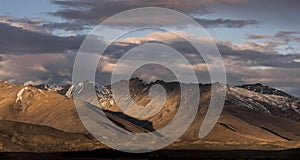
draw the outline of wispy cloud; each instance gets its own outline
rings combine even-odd
[[[0,16],[0,23],[7,24],[11,26],[21,28],[25,30],[28,30],[38,32],[45,32],[45,31],[42,27],[38,26],[46,21],[42,19],[35,19],[31,20],[27,18],[16,18],[9,16]]]
[[[229,28],[240,28],[244,27],[248,25],[255,25],[260,24],[255,20],[243,20],[225,19],[221,18],[215,19],[208,19],[194,18],[195,20],[203,26],[206,27],[210,27],[214,28],[218,27]]]

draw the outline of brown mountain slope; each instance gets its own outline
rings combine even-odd
[[[0,120],[0,151],[11,152],[33,152],[31,151],[38,152],[70,151],[81,150],[90,150],[105,147],[97,142],[92,138],[84,134],[64,132],[53,128],[44,126],[29,124],[18,122],[6,121]]]
[[[275,149],[298,148],[300,147],[300,124],[298,120],[300,104],[298,99],[273,95],[266,95],[234,87],[228,86],[227,96],[222,114],[217,124],[207,137],[199,140],[198,136],[199,130],[207,110],[210,100],[211,93],[210,89],[211,85],[199,85],[201,94],[199,110],[195,119],[191,126],[187,131],[173,146],[180,147],[178,146],[187,145],[187,149],[196,147],[200,148],[221,149]],[[131,96],[136,103],[147,106],[148,92],[151,85],[158,84],[162,85],[167,90],[168,96],[165,105],[159,113],[147,119],[152,124],[155,129],[161,128],[171,120],[177,112],[180,100],[180,92],[178,83],[172,83],[158,82],[148,85],[134,78],[131,83]],[[113,105],[110,109],[113,110],[117,110],[118,106]],[[189,94],[188,98],[193,98],[193,96]]]
[[[73,99],[68,98],[57,93],[53,91],[41,90],[35,87],[29,86],[20,86],[4,82],[0,82],[0,119],[2,120],[15,121],[33,124],[43,125],[52,127],[67,132],[83,133],[87,133],[86,129],[81,122],[78,116],[74,103]],[[139,121],[127,116],[119,112],[111,112],[107,111],[107,116],[119,123],[127,123],[132,124],[129,119],[130,118],[134,121]],[[133,131],[141,132],[141,130],[135,129],[128,125]],[[18,100],[18,94],[23,90],[22,94],[19,94],[22,98]]]
[[[179,148],[190,149],[275,149],[300,148],[300,124],[297,117],[299,105],[299,100],[289,99],[289,97],[283,97],[271,95],[265,95],[246,90],[241,88],[237,89],[229,86],[225,106],[222,114],[217,124],[207,137],[200,139],[197,137],[208,106],[210,98],[210,85],[199,85],[201,93],[200,104],[197,115],[191,126],[184,135],[169,147],[179,149]],[[87,133],[77,115],[73,100],[52,91],[43,90],[33,87],[18,86],[0,81],[0,119],[43,125],[48,126],[67,132]],[[126,110],[123,114],[115,103],[105,111],[106,115],[116,124],[131,132],[146,132],[161,128],[167,124],[174,116],[177,112],[180,98],[179,83],[167,83],[160,81],[155,83],[147,84],[136,79],[132,79],[130,87],[131,95],[136,104],[150,106],[148,93],[151,85],[158,84],[163,85],[168,94],[166,102],[161,111],[149,118],[137,119],[126,115]],[[88,104],[91,109],[99,107]],[[188,94],[187,98],[194,98]]]
[[[77,115],[73,100],[65,97],[53,91],[49,91],[41,90],[37,88],[28,86],[27,87],[20,85],[19,86],[1,81],[0,84],[0,119],[4,120],[8,120],[21,122],[35,124],[43,125],[52,127],[68,132],[84,132],[85,129]],[[17,101],[18,93],[23,90],[22,95],[19,95],[23,98]]]

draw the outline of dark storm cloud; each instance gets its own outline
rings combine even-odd
[[[245,0],[244,2],[237,5],[229,5],[217,4],[209,6],[215,9],[213,10],[218,14],[224,14],[225,16],[229,14],[231,15],[235,15],[242,18],[251,18],[249,19],[255,18],[255,19],[270,25],[270,27],[275,27],[279,28],[288,27],[288,28],[292,27],[294,28],[299,25],[300,18],[299,13],[300,1],[298,0]]]
[[[250,66],[264,66],[271,67],[292,68],[300,68],[300,63],[294,60],[299,59],[300,59],[300,54],[285,54],[287,55],[281,54],[273,54],[261,52],[254,50],[242,50],[234,49],[233,45],[229,44],[219,43],[218,46],[219,49],[221,54],[226,58],[227,57],[233,57],[237,58],[234,60],[242,62],[241,63],[241,65]]]
[[[281,45],[281,42],[271,41],[267,41],[264,45],[260,44],[250,41],[246,42],[245,46],[237,46],[231,43],[227,42],[222,42],[218,41],[220,42],[216,42],[218,48],[221,54],[225,59],[234,57],[234,60],[238,62],[241,65],[251,67],[261,66],[268,67],[292,69],[293,68],[300,68],[300,54],[280,54],[275,51],[275,48]],[[119,58],[125,53],[131,49],[143,44],[152,43],[158,43],[168,45],[173,48],[182,53],[187,57],[191,57],[189,59],[192,64],[203,63],[203,59],[199,55],[196,49],[189,43],[179,36],[175,36],[177,37],[171,41],[165,40],[154,40],[140,39],[140,44],[125,42],[119,43],[114,43],[108,47],[104,54],[108,55],[113,58]],[[139,39],[131,39],[135,41]],[[154,39],[151,37],[147,39]]]
[[[57,53],[41,54],[34,54],[14,55],[10,54],[0,55],[2,57],[6,60],[0,61],[0,65],[3,65],[0,68],[0,76],[2,80],[8,80],[12,81],[16,83],[23,83],[27,81],[42,81],[43,83],[54,84],[65,84],[71,81],[72,65],[73,67],[75,57],[77,52],[68,52],[61,54]]]
[[[240,28],[249,25],[254,25],[258,24],[258,22],[254,20],[239,20],[225,19],[221,18],[215,19],[206,19],[194,18],[197,22],[201,24],[202,26],[207,27],[215,28],[215,27],[232,28]]]
[[[3,53],[22,54],[27,53],[31,54],[38,53],[52,53],[63,52],[67,50],[77,50],[80,46],[81,43],[85,36],[75,36],[61,37],[45,33],[38,32],[27,30],[9,25],[4,23],[0,23],[0,52]]]
[[[232,44],[217,42],[217,45],[224,60],[228,83],[237,85],[249,83],[261,83],[282,89],[288,91],[294,95],[299,96],[300,87],[299,86],[300,74],[295,74],[300,72],[300,54],[286,54],[286,55],[252,50],[248,49],[242,49],[236,48],[236,46]],[[110,76],[110,73],[113,69],[114,65],[120,57],[130,49],[142,44],[151,43],[162,43],[168,45],[183,54],[189,61],[192,66],[195,66],[196,73],[201,83],[209,83],[209,75],[206,67],[202,68],[204,63],[205,63],[201,57],[191,45],[184,41],[180,40],[169,42],[153,41],[143,41],[139,44],[121,43],[122,44],[114,43],[108,50],[108,57],[102,63],[105,69],[101,68],[102,70],[98,71],[97,77],[106,78]],[[152,68],[145,67],[140,73],[141,78],[144,78],[154,79],[158,77],[168,79],[168,74],[153,73],[155,70],[152,65]],[[142,73],[152,73],[146,75]],[[289,91],[291,87],[293,90]],[[155,50],[151,51],[155,53]],[[197,68],[198,65],[201,68]]]
[[[67,7],[52,14],[57,16],[72,20],[80,20],[92,25],[98,24],[107,18],[120,12],[135,8],[142,7],[164,7],[177,10],[186,14],[191,15],[195,14],[198,15],[202,15],[211,12],[205,5],[213,3],[238,3],[242,1],[236,0],[237,1],[231,0],[215,1],[211,0],[201,1],[178,1],[168,0],[164,1],[124,0],[109,1],[105,0],[103,1],[79,0],[67,1],[53,1],[53,3],[62,6]],[[215,27],[236,28],[240,28],[249,25],[259,24],[254,20],[242,20],[224,19],[220,18],[216,19],[209,19],[195,18],[195,20],[205,27]],[[156,18],[157,22],[151,22],[161,24],[161,22],[172,25],[176,25],[175,24],[174,20],[169,19],[161,17],[162,21]],[[129,20],[125,21],[126,20],[120,20],[117,25],[124,26],[140,25]],[[142,21],[143,15],[139,15],[141,16],[139,23],[144,23]]]
[[[189,0],[184,2],[176,0],[153,1],[143,0],[117,0],[113,1],[105,0],[101,1],[85,0],[73,0],[58,1],[54,0],[53,3],[64,7],[68,7],[53,13],[53,14],[67,19],[80,20],[86,21],[92,24],[98,24],[106,18],[123,11],[140,7],[164,7],[173,9],[178,10],[183,12],[192,13],[203,14],[209,12],[207,8],[199,1],[195,1]]]

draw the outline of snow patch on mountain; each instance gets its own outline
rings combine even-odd
[[[22,94],[23,96],[24,91],[28,89],[28,87],[25,87],[21,89],[17,94],[16,103],[18,103],[23,99]]]
[[[277,89],[273,88],[270,87],[259,83],[255,83],[257,84],[247,84],[239,86],[236,87],[242,88],[255,92],[263,94],[275,95],[287,97],[291,98],[294,96],[289,95],[289,94]]]
[[[107,109],[114,104],[114,102],[112,94],[110,90],[104,86],[102,86],[97,83],[90,81],[83,81],[85,82],[81,82],[75,85],[71,85],[68,89],[65,94],[65,96],[69,98],[73,98],[74,94],[78,95],[75,97],[81,97],[86,100],[93,96],[95,92],[98,100],[97,104],[98,103],[102,109]]]
[[[43,81],[27,81],[22,85],[27,86],[36,86],[44,84]]]
[[[259,84],[255,84],[253,85],[244,85],[243,87],[239,86],[235,87],[228,85],[226,101],[241,107],[245,107],[258,112],[262,112],[266,114],[271,115],[279,116],[295,120],[300,121],[300,99],[294,97],[288,96],[281,91]],[[92,100],[94,104],[104,109],[107,109],[114,105],[115,103],[113,95],[109,87],[102,86],[97,83],[90,81],[85,81],[75,85],[71,85],[59,86],[35,83],[31,82],[27,82],[24,86],[33,86],[38,88],[42,91],[47,90],[56,92],[69,98],[73,98],[75,94],[81,96],[86,100]],[[138,91],[142,91],[142,93],[148,90],[149,86],[143,83],[136,79],[133,79],[131,82],[132,86],[128,89],[133,93],[138,93]],[[22,100],[22,95],[25,90],[23,87],[24,90],[20,90],[17,97],[16,102]],[[134,97],[137,95],[130,95]],[[160,83],[159,81],[154,83]],[[95,92],[97,97],[95,98]]]
[[[292,119],[296,120],[300,120],[299,116],[300,110],[300,100],[296,98],[277,95],[269,94],[264,94],[252,91],[238,87],[233,87],[229,86],[228,88],[227,97],[227,101],[240,106],[249,108],[253,110],[277,116],[281,116]]]
[[[71,98],[72,98],[72,94],[74,87],[74,85],[71,85],[65,94],[66,97]]]
[[[54,85],[52,85],[47,88],[49,91],[53,91],[57,92],[63,89],[63,87]]]
[[[47,96],[41,89],[38,89],[38,90],[42,95]]]

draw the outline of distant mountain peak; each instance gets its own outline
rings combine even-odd
[[[292,98],[293,96],[287,93],[277,89],[270,87],[266,85],[264,85],[260,83],[257,83],[253,84],[246,84],[238,86],[235,87],[237,87],[242,88],[255,92],[263,94],[277,95],[280,96]]]
[[[0,131],[5,136],[0,136],[0,148],[2,143],[4,147],[5,151],[9,149],[13,151],[26,151],[27,147],[32,151],[39,151],[44,150],[54,151],[53,146],[56,148],[62,147],[67,150],[80,149],[93,149],[93,147],[101,144],[89,139],[90,135],[86,136],[87,131],[78,117],[72,95],[81,95],[84,101],[90,109],[99,115],[100,120],[107,117],[112,121],[115,125],[105,124],[110,129],[114,129],[116,125],[122,128],[129,132],[136,133],[142,133],[151,132],[155,129],[159,130],[173,120],[181,106],[181,94],[180,85],[188,85],[191,87],[198,84],[184,84],[177,82],[168,82],[160,81],[147,83],[138,79],[132,79],[128,81],[122,81],[114,83],[114,85],[122,85],[128,82],[130,93],[121,97],[121,101],[114,102],[115,98],[112,94],[111,89],[112,86],[102,86],[94,82],[86,81],[77,84],[61,86],[56,86],[38,85],[30,83],[26,85],[16,85],[0,81],[0,104]],[[200,140],[198,139],[199,127],[203,122],[209,107],[212,92],[211,89],[214,84],[199,84],[199,88],[201,92],[200,96],[199,107],[193,122],[184,135],[179,138],[172,146],[182,149],[181,145],[190,147],[210,147],[206,149],[265,149],[266,146],[276,147],[286,149],[300,147],[300,138],[299,134],[300,128],[300,99],[287,97],[271,94],[264,94],[251,91],[251,86],[257,89],[265,87],[261,84],[243,85],[250,89],[227,85],[227,92],[225,100],[224,108],[218,122],[209,135]],[[161,84],[165,89],[168,96],[165,101],[162,108],[158,112],[151,106],[158,105],[162,105],[157,101],[151,101],[152,97],[149,96],[151,85]],[[136,105],[143,107],[149,107],[149,110],[134,110],[136,115],[142,115],[136,117],[129,114]],[[189,94],[184,93],[183,97],[190,101],[195,97]],[[160,94],[154,94],[152,99],[161,98]],[[141,117],[152,112],[156,112],[150,117]],[[103,109],[105,114],[98,114],[99,108]],[[124,110],[118,106],[127,105],[128,109]],[[96,94],[90,92],[96,91],[98,99],[92,97]],[[57,90],[53,88],[65,88],[62,90]],[[40,127],[35,125],[43,125],[48,127]],[[184,115],[183,118],[191,118]],[[179,127],[175,131],[183,129]],[[126,147],[127,143],[122,144]],[[130,103],[131,100],[136,103]],[[6,122],[7,120],[15,122]],[[44,87],[45,90],[39,89]],[[52,127],[56,129],[47,128]],[[5,148],[7,146],[12,148]],[[38,134],[42,135],[37,137]]]

